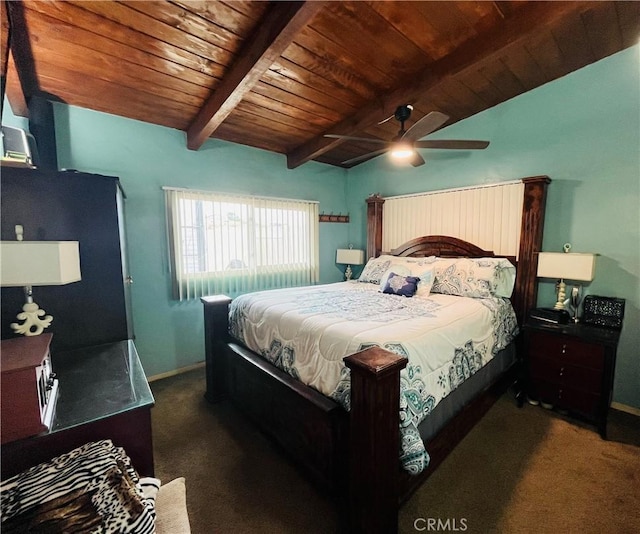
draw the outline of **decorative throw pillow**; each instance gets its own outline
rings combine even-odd
[[[378,284],[380,284],[381,278],[390,266],[394,257],[387,255],[382,255],[376,258],[370,258],[364,268],[358,280],[360,282]]]
[[[416,293],[419,281],[419,278],[411,276],[403,276],[392,272],[388,277],[387,282],[383,290],[383,293],[390,294],[399,295],[407,297],[411,297]]]
[[[179,477],[162,486],[157,496],[157,509],[156,530],[157,534],[186,534],[191,532],[187,508],[186,497],[186,489],[184,477]]]
[[[413,274],[408,266],[393,263],[385,272],[382,276],[380,282],[380,290],[383,291],[387,283],[389,276],[393,273],[404,276],[408,276]]]

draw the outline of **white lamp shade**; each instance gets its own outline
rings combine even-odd
[[[538,263],[537,276],[543,278],[550,278],[583,281],[593,281],[595,270],[595,254],[581,253],[547,253],[540,252],[538,259]]]
[[[35,286],[62,285],[81,280],[79,253],[79,245],[77,241],[1,241],[0,246],[0,286]]]
[[[337,249],[336,258],[336,263],[340,264],[355,265],[360,265],[364,263],[364,251],[357,249]]]

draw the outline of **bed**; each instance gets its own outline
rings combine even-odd
[[[476,344],[466,347],[460,333],[449,332],[439,337],[458,338],[459,351],[448,350],[464,361],[441,361],[422,375],[415,368],[432,365],[408,360],[406,352],[421,352],[437,343],[432,337],[423,349],[415,349],[411,332],[422,331],[415,316],[439,324],[438,332],[453,318],[453,306],[468,297],[434,294],[425,299],[383,294],[380,289],[389,279],[375,283],[347,282],[305,290],[283,290],[284,299],[276,301],[274,292],[261,292],[253,297],[241,297],[234,301],[223,295],[204,297],[207,399],[213,403],[227,396],[275,440],[298,465],[337,497],[352,532],[396,532],[398,508],[426,478],[519,375],[516,328],[534,302],[537,253],[541,244],[547,176],[522,179],[524,186],[517,258],[495,259],[493,252],[452,236],[424,236],[415,238],[383,255],[382,245],[382,216],[384,199],[376,195],[367,199],[367,257],[389,260],[378,276],[389,275],[389,267],[410,264],[408,272],[395,273],[405,283],[416,270],[436,261],[467,261],[510,262],[517,270],[511,295],[512,315],[496,315],[505,297],[469,299],[477,303],[475,315],[484,315],[484,320],[502,325],[502,333],[482,337],[486,324],[474,327]],[[456,387],[432,400],[416,393],[421,387],[411,389],[413,378],[435,387],[443,369],[463,369],[464,381],[450,376]],[[320,379],[320,371],[310,367],[302,346],[319,346],[312,333],[305,336],[292,318],[297,315],[329,348],[322,365],[332,378]],[[357,308],[370,310],[370,318],[355,322],[350,302]],[[341,340],[334,331],[340,324],[353,334],[350,342]],[[333,309],[316,314],[323,299],[333,303]],[[277,326],[267,328],[261,319],[272,315]],[[373,322],[392,335],[385,337],[371,329]],[[379,305],[382,313],[376,317],[372,310]]]

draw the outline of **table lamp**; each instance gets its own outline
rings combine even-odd
[[[567,244],[565,247],[565,252],[556,253],[552,252],[543,252],[539,253],[538,260],[537,277],[542,278],[550,278],[559,280],[557,287],[557,301],[553,307],[557,310],[565,310],[566,288],[565,280],[582,281],[590,282],[594,279],[595,267],[595,254],[587,253],[569,253],[571,247]],[[578,307],[580,302],[579,287],[574,287],[572,293],[570,301],[573,308],[573,318],[574,322],[578,322]]]
[[[26,302],[17,317],[22,323],[12,323],[11,327],[16,333],[31,336],[39,335],[51,324],[53,317],[47,314],[33,301],[32,286],[63,285],[81,280],[79,253],[79,245],[77,241],[23,241],[23,230],[21,225],[16,225],[16,231],[17,241],[0,241],[0,285],[4,287],[24,287],[25,298]]]
[[[364,250],[354,249],[351,244],[348,249],[337,249],[336,258],[336,263],[339,264],[347,265],[345,272],[345,280],[349,281],[351,279],[352,275],[351,265],[362,265],[364,262]]]

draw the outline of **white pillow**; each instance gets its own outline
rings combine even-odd
[[[436,260],[435,256],[420,257],[402,256],[391,256],[395,263],[399,264],[406,265],[412,269],[415,267],[421,267],[425,266],[430,265]]]
[[[425,266],[434,263],[436,256],[422,257],[407,257],[387,255],[383,254],[376,258],[370,258],[365,266],[358,279],[361,282],[380,284],[383,275],[389,268],[393,264],[406,266],[411,269],[415,267]]]
[[[411,275],[420,278],[415,296],[422,297],[428,297],[431,292],[435,277],[434,271],[434,267],[418,266],[412,266],[411,271]]]
[[[432,263],[435,277],[431,292],[476,298],[486,298],[494,296],[510,298],[515,284],[516,271],[514,266],[505,258],[438,258]]]
[[[379,284],[382,277],[389,267],[395,258],[394,256],[386,255],[382,255],[376,258],[370,258],[366,264],[358,279],[359,282]]]

